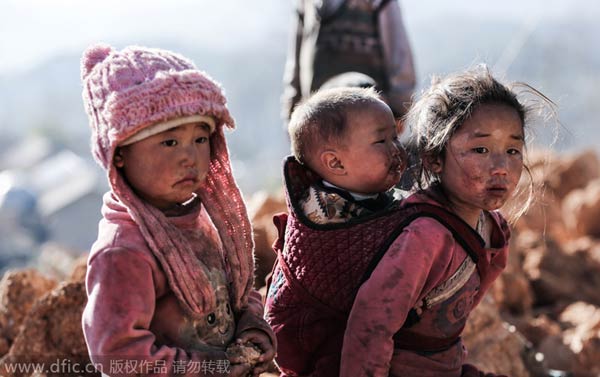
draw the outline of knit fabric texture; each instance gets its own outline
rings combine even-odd
[[[81,74],[83,86],[83,100],[92,132],[91,147],[95,159],[106,169],[111,189],[119,200],[125,205],[166,274],[171,288],[188,314],[197,319],[209,308],[215,306],[216,298],[208,279],[206,266],[195,257],[190,245],[180,230],[170,223],[162,212],[138,197],[112,162],[118,145],[138,132],[157,123],[193,115],[208,115],[216,120],[216,130],[210,136],[211,159],[206,180],[197,193],[219,233],[226,270],[231,281],[233,305],[236,311],[244,307],[253,282],[253,247],[252,232],[243,198],[233,177],[223,127],[234,128],[235,124],[226,106],[226,100],[219,84],[203,72],[198,70],[191,61],[170,51],[133,46],[118,51],[107,45],[100,44],[89,47],[84,53],[81,62]],[[215,240],[206,237],[204,246],[221,253]]]
[[[325,305],[342,313],[349,312],[364,273],[369,263],[382,244],[393,232],[406,215],[398,210],[399,203],[391,203],[387,208],[375,213],[368,211],[364,215],[349,219],[344,223],[317,224],[312,222],[302,210],[300,203],[306,196],[310,188],[319,178],[311,171],[307,169],[292,158],[288,158],[285,164],[286,191],[289,215],[285,235],[286,249],[283,253],[283,258],[293,276],[309,294]]]

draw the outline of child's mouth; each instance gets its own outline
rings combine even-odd
[[[400,173],[401,175],[405,169],[405,167],[404,162],[400,161],[400,162],[392,164],[390,168],[390,172],[396,173]]]
[[[497,186],[488,187],[486,191],[490,194],[494,196],[503,196],[507,193],[508,189],[504,186],[499,185]]]
[[[397,165],[392,165],[389,170],[389,173],[393,175],[397,174],[402,172],[401,167],[402,167],[401,164],[395,164]]]
[[[197,180],[196,176],[194,175],[190,175],[186,176],[182,179],[176,182],[175,185],[191,185],[196,184]]]

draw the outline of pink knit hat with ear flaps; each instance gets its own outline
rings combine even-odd
[[[238,310],[246,305],[247,297],[253,282],[253,245],[251,227],[244,202],[232,175],[223,127],[234,128],[234,122],[226,106],[226,100],[219,85],[185,58],[169,51],[132,46],[118,52],[106,44],[89,47],[83,54],[81,67],[83,87],[83,100],[92,131],[92,151],[96,160],[107,170],[109,182],[115,196],[124,204],[166,273],[170,286],[189,315],[198,318],[217,303],[203,263],[196,258],[191,246],[180,230],[169,222],[162,212],[138,198],[112,163],[117,146],[140,131],[161,122],[194,115],[207,115],[216,119],[216,130],[210,137],[211,159],[206,180],[198,193],[222,240],[225,267],[230,277],[234,308]],[[206,237],[205,246],[217,249],[214,241]]]

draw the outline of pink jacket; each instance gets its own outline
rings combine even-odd
[[[466,350],[460,340],[449,348],[439,352],[428,352],[410,351],[396,346],[393,337],[403,325],[411,308],[415,307],[429,292],[452,276],[468,257],[464,249],[455,240],[449,230],[434,219],[424,217],[417,219],[407,226],[390,247],[368,280],[360,288],[348,320],[343,345],[340,377],[350,376],[457,377],[462,375]],[[462,330],[469,314],[482,298],[492,283],[500,274],[507,262],[509,229],[499,213],[489,213],[494,221],[492,235],[493,248],[489,248],[484,263],[484,271],[474,272],[466,283],[454,295],[424,311],[419,321],[408,330],[426,337],[443,338]],[[405,203],[422,202],[441,205],[428,196],[414,193]]]
[[[150,376],[192,375],[209,376],[227,375],[228,363],[224,350],[225,346],[204,346],[191,343],[184,330],[190,328],[190,322],[169,285],[162,269],[124,206],[110,192],[104,196],[103,217],[100,223],[98,239],[93,246],[89,257],[86,284],[88,299],[82,318],[84,333],[91,359],[102,368],[103,373],[112,376],[123,376],[138,373]],[[275,345],[274,335],[262,317],[263,308],[259,294],[254,290],[249,297],[247,307],[235,316],[235,329],[230,329],[230,334],[234,336],[247,329],[259,329],[267,333]],[[203,207],[198,206],[198,210],[185,216],[168,218],[189,235],[193,243],[195,234],[202,232],[216,232]],[[199,250],[197,255],[210,270],[224,273],[221,255],[213,250]],[[209,312],[218,312],[216,307],[206,313],[208,318]]]

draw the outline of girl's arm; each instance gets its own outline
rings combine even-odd
[[[140,374],[150,376],[223,376],[240,375],[239,367],[231,366],[224,351],[216,349],[208,349],[204,351],[193,351],[172,347],[155,345],[155,335],[149,330],[155,309],[155,279],[163,278],[157,267],[156,263],[143,253],[121,248],[114,248],[102,251],[89,260],[86,281],[88,300],[82,316],[83,329],[91,360],[105,373],[113,377]]]
[[[355,299],[348,321],[343,344],[340,376],[346,377],[373,376],[388,376],[394,348],[393,336],[402,327],[409,311],[424,294],[427,289],[431,289],[441,276],[444,264],[448,263],[449,253],[444,253],[445,246],[455,244],[450,233],[432,231],[432,224],[437,224],[434,220],[422,218],[416,220],[408,226],[392,244],[370,277],[361,287]]]

